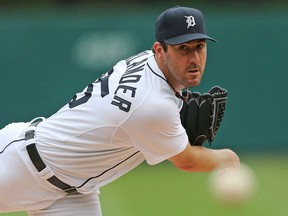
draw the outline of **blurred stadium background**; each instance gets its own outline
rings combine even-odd
[[[13,121],[28,121],[37,116],[49,116],[72,98],[74,94],[111,68],[116,61],[151,47],[154,41],[154,21],[160,12],[175,5],[189,6],[201,9],[205,13],[207,33],[219,41],[208,45],[208,61],[202,85],[192,90],[203,92],[216,84],[227,88],[229,92],[228,108],[221,128],[211,148],[229,147],[237,151],[242,160],[253,168],[258,176],[259,184],[258,194],[247,205],[234,208],[219,205],[211,199],[206,183],[208,174],[184,173],[173,168],[168,162],[152,167],[145,164],[123,177],[102,189],[102,203],[104,215],[109,216],[179,215],[183,216],[194,215],[284,216],[288,214],[288,208],[285,201],[288,190],[286,184],[288,176],[288,144],[285,135],[288,131],[287,71],[288,1],[242,0],[229,1],[225,0],[179,1],[161,0],[157,1],[147,0],[108,0],[104,2],[99,0],[52,0],[48,1],[32,0],[0,0],[0,54],[1,76],[0,82],[1,114],[0,128]],[[1,215],[25,216],[25,213],[2,213]]]

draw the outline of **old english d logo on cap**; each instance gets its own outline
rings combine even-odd
[[[185,16],[187,25],[187,29],[192,26],[192,27],[196,25],[195,20],[193,16]]]
[[[208,36],[205,29],[204,17],[201,11],[197,9],[186,7],[177,7],[179,6],[168,9],[159,15],[156,21],[155,25],[156,41],[160,42],[164,42],[172,45],[184,43],[188,41],[200,39],[206,39],[216,41],[216,40]]]

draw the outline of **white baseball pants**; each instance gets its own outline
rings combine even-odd
[[[48,177],[44,174],[36,170],[28,155],[26,148],[26,143],[24,139],[24,134],[30,123],[13,123],[8,125],[0,131],[0,212],[27,211],[30,216],[64,216],[79,215],[84,216],[89,215],[98,216],[102,216],[99,198],[99,192],[95,191],[94,193],[86,195],[82,194],[69,194],[57,188],[46,180]]]

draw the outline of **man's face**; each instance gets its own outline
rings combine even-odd
[[[159,61],[159,65],[167,80],[174,89],[178,91],[185,87],[191,87],[199,85],[201,81],[204,71],[206,63],[207,53],[206,40],[194,40],[188,42],[176,45],[168,45],[167,50],[162,52],[158,53]],[[156,59],[157,57],[157,51],[156,53]]]

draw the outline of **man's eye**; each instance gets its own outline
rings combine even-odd
[[[203,49],[205,47],[204,44],[198,44],[197,47],[199,49]]]
[[[188,50],[187,46],[186,46],[182,45],[184,46],[180,46],[180,50],[183,50],[184,51]]]

